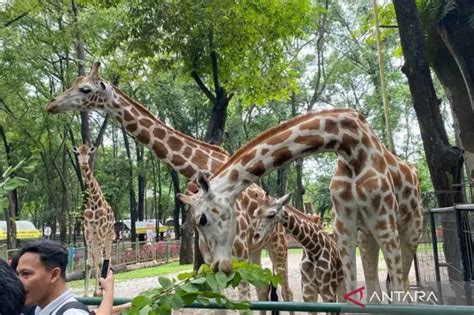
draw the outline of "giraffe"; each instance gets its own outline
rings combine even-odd
[[[114,225],[115,220],[113,210],[105,198],[100,186],[93,174],[89,164],[90,155],[96,151],[94,147],[89,148],[88,144],[83,144],[78,148],[74,146],[73,151],[78,157],[79,165],[84,176],[87,194],[87,199],[84,211],[84,236],[87,248],[87,264],[86,281],[83,295],[87,296],[92,268],[95,270],[95,284],[94,295],[101,295],[101,291],[98,286],[101,268],[104,259],[111,259],[112,242],[115,238]]]
[[[229,157],[227,153],[219,147],[197,140],[166,125],[158,119],[140,103],[126,95],[119,89],[101,78],[99,73],[100,63],[96,62],[87,76],[83,77],[78,77],[70,89],[50,101],[46,107],[46,111],[54,114],[69,111],[86,111],[93,110],[104,111],[112,116],[135,138],[151,150],[156,157],[187,178],[193,178],[200,170],[211,174],[219,168]],[[287,266],[288,245],[283,227],[279,226],[274,232],[259,243],[252,243],[253,228],[250,224],[250,216],[259,205],[259,201],[264,195],[263,189],[256,185],[251,185],[238,199],[235,205],[237,228],[238,233],[233,244],[233,255],[243,259],[250,258],[252,262],[260,264],[260,254],[263,247],[267,247],[273,264],[282,278],[281,286],[283,300],[292,301],[292,293],[288,283]],[[257,290],[259,299],[265,299],[265,292]],[[205,242],[200,242],[200,248],[203,253],[206,249]],[[208,263],[212,263],[212,257],[205,255]]]
[[[310,217],[294,208],[290,206],[283,207],[290,199],[290,193],[278,199],[271,198],[266,196],[262,206],[257,209],[253,215],[256,220],[256,231],[254,235],[254,240],[257,241],[269,233],[279,224],[283,225],[287,232],[291,234],[303,247],[303,256],[300,264],[301,282],[303,297],[304,302],[317,302],[318,298],[318,294],[320,294],[324,302],[336,302],[339,294],[340,297],[343,289],[343,276],[342,264],[335,241],[328,233],[324,231],[319,221],[319,216],[314,215]]]
[[[361,114],[351,109],[333,109],[303,114],[287,121],[264,132],[239,149],[230,159],[208,178],[205,174],[198,173],[197,183],[200,187],[199,192],[191,196],[180,195],[181,200],[195,207],[196,220],[206,223],[198,225],[199,232],[204,234],[211,252],[215,253],[218,258],[214,263],[220,270],[225,269],[227,238],[233,239],[233,232],[231,227],[234,223],[231,206],[241,191],[267,173],[295,159],[322,152],[333,152],[337,154],[336,170],[330,184],[331,197],[335,213],[334,225],[337,243],[343,264],[346,292],[354,290],[356,285],[356,262],[355,251],[357,243],[357,234],[359,230],[367,237],[368,242],[374,241],[382,250],[391,282],[391,290],[402,291],[408,289],[408,273],[421,235],[422,219],[422,212],[418,179],[414,168],[394,155],[382,144]],[[370,266],[378,257],[372,257],[373,250],[366,247]]]

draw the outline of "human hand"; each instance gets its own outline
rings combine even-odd
[[[99,280],[101,288],[107,292],[112,292],[113,290],[114,284],[114,280],[113,271],[111,267],[108,271],[107,276],[104,280],[101,276]]]

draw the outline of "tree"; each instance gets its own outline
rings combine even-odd
[[[458,143],[464,151],[465,163],[469,181],[474,183],[474,64],[471,60],[474,60],[474,7],[471,1],[457,0],[424,1],[419,3],[419,9],[428,46],[428,58],[432,67],[444,88],[450,103],[455,124],[455,129]]]
[[[463,154],[459,148],[450,145],[439,107],[439,102],[436,95],[430,73],[425,45],[419,16],[414,0],[394,0],[394,4],[403,52],[405,57],[405,63],[402,69],[408,79],[414,107],[418,118],[424,148],[429,168],[439,207],[445,207],[464,202],[464,197],[462,188],[453,185],[462,183]],[[454,266],[460,267],[460,259],[456,244],[457,236],[452,227],[447,226],[447,222],[443,220],[445,226],[444,247],[446,261]],[[458,273],[454,272],[449,267],[450,279],[462,281]],[[449,192],[454,190],[454,194]]]

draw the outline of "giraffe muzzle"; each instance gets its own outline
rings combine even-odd
[[[231,260],[224,259],[220,261],[214,261],[211,265],[212,270],[216,272],[219,271],[226,273],[228,273],[232,272],[232,267],[230,261]]]
[[[45,109],[48,113],[50,113],[54,114],[59,113],[60,108],[55,103],[56,100],[54,99],[52,99],[47,105]]]

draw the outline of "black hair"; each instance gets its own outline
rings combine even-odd
[[[16,315],[21,314],[24,306],[25,300],[25,291],[23,286],[21,282],[17,276],[13,268],[11,268],[5,260],[0,259],[0,315]]]
[[[59,267],[61,270],[61,276],[64,280],[66,277],[66,269],[68,261],[68,255],[67,250],[64,246],[59,243],[53,241],[47,240],[39,240],[32,242],[28,243],[19,250],[17,257],[13,260],[15,261],[19,260],[22,255],[26,253],[34,253],[38,254],[42,263],[48,271],[54,268]]]

